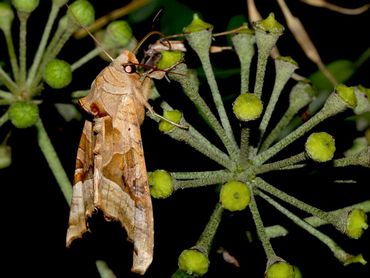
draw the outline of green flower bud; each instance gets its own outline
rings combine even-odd
[[[187,273],[192,275],[196,277],[204,275],[208,271],[209,263],[208,257],[203,253],[197,250],[193,249],[186,249],[188,250],[183,250],[178,259],[178,264],[179,268]]]
[[[308,138],[305,144],[305,148],[307,153],[309,157],[315,161],[320,162],[326,162],[332,159],[334,155],[335,150],[336,150],[334,138],[329,134],[325,132],[319,132],[317,133],[312,133]]]
[[[368,228],[367,220],[367,216],[365,212],[361,209],[354,208],[356,209],[351,210],[349,214],[348,213],[347,221],[346,234],[351,238],[355,239],[359,239],[362,235],[364,231]]]
[[[183,28],[184,33],[190,33],[197,32],[205,30],[212,29],[213,27],[214,26],[210,24],[205,22],[201,19],[199,17],[197,13],[194,13],[192,22],[187,26]]]
[[[284,261],[279,261],[275,263],[274,263],[268,267],[267,272],[266,270],[265,277],[268,278],[295,278],[295,275],[293,266],[288,263]]]
[[[30,13],[36,9],[39,4],[39,0],[13,0],[11,1],[14,7],[20,12]]]
[[[338,84],[335,89],[336,92],[345,103],[351,108],[355,108],[357,104],[357,100],[354,87],[349,87],[343,84]]]
[[[65,87],[71,83],[72,79],[72,72],[70,64],[62,60],[56,59],[52,60],[46,64],[43,77],[46,83],[51,87],[55,89],[59,89]]]
[[[250,93],[244,93],[239,95],[236,99],[233,104],[233,111],[235,115],[239,120],[244,121],[249,121],[254,120],[260,117],[261,114],[263,109],[263,105],[261,100],[254,94]]]
[[[250,200],[251,194],[248,186],[244,183],[237,181],[229,181],[222,186],[220,194],[220,201],[222,205],[222,207],[231,211],[239,211],[245,209],[250,202]]]
[[[296,68],[298,67],[298,64],[292,57],[288,56],[279,56],[275,58],[275,60],[282,61],[288,63],[292,65]]]
[[[163,70],[168,69],[178,64],[183,58],[183,52],[181,51],[162,51],[161,53],[161,57],[157,64],[157,68]]]
[[[14,13],[10,5],[2,2],[1,4],[0,2],[0,29],[4,31],[4,32],[9,31],[10,31],[12,22],[14,18]]]
[[[367,97],[368,102],[370,102],[370,88],[365,88],[364,86],[360,85],[358,85],[358,88],[360,92],[364,93]]]
[[[255,30],[256,29],[257,29],[266,33],[280,34],[284,32],[284,27],[277,21],[276,21],[274,13],[270,13],[268,17],[265,19],[260,20],[254,23]]]
[[[150,174],[149,179],[150,190],[152,197],[157,198],[165,198],[169,197],[172,193],[174,188],[173,187],[173,181],[172,177],[170,173],[164,170],[156,170]]]
[[[105,33],[103,42],[106,47],[125,47],[129,43],[133,36],[132,30],[130,26],[126,21],[122,20],[111,22],[108,26]]]
[[[38,106],[35,104],[30,102],[20,101],[12,104],[11,105],[8,111],[9,120],[10,120],[15,127],[20,128],[27,128],[32,126],[38,121],[39,117],[39,113]]]
[[[293,266],[294,270],[294,278],[302,278],[302,274],[300,270],[297,266]]]
[[[77,20],[78,24],[79,24],[83,26],[87,26],[91,24],[95,19],[95,12],[93,6],[86,0],[77,0],[69,6],[69,8],[67,12],[68,17],[73,21],[71,22],[76,22]]]
[[[10,166],[12,161],[11,152],[11,148],[7,145],[3,143],[3,144],[0,145],[0,169],[2,169],[6,168]]]
[[[163,116],[167,119],[175,123],[179,124],[182,118],[182,113],[178,110],[174,109],[176,110],[166,110],[163,112]],[[161,120],[159,123],[159,130],[163,132],[168,132],[172,130],[175,126],[172,124],[164,120]]]

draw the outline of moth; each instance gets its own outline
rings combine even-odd
[[[142,142],[140,128],[145,116],[145,107],[152,111],[147,101],[151,91],[151,80],[148,74],[143,80],[136,70],[138,61],[132,52],[125,50],[108,66],[101,71],[92,84],[89,94],[78,101],[85,111],[91,115],[92,119],[85,121],[78,149],[76,163],[73,186],[73,192],[66,243],[69,247],[75,239],[80,238],[89,230],[88,220],[96,210],[101,210],[107,220],[118,221],[127,232],[128,240],[132,242],[134,247],[132,271],[143,275],[153,260],[154,235],[152,206]]]

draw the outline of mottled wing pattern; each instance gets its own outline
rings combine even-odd
[[[93,196],[94,192],[93,183],[94,168],[93,151],[94,139],[92,129],[92,122],[86,120],[85,122],[78,149],[77,155],[72,198],[70,211],[69,226],[67,232],[67,246],[69,246],[74,239],[79,238],[88,230],[87,219],[93,213],[94,207]]]

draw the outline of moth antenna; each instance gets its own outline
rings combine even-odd
[[[73,13],[72,10],[70,10],[72,15],[77,23],[81,26],[80,27],[84,29],[87,33],[101,49],[108,58],[113,62],[114,60],[111,55],[107,52],[100,41],[96,39],[96,38],[86,27],[79,23],[77,19]],[[69,9],[69,5],[66,3],[67,8]]]
[[[147,103],[145,103],[144,106],[148,109],[149,113],[150,113],[156,117],[160,118],[160,119],[165,121],[179,128],[188,130],[189,128],[189,126],[179,124],[172,121],[162,116],[154,111],[153,107],[152,107]]]
[[[151,31],[140,41],[132,52],[136,55],[138,50],[141,46],[147,39],[153,35],[158,35],[162,37],[164,37],[164,34],[160,33],[162,32],[156,31]]]

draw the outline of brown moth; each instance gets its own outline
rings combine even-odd
[[[86,120],[80,141],[77,156],[69,223],[66,240],[67,246],[70,246],[74,239],[79,238],[89,229],[88,220],[97,209],[103,212],[106,219],[118,221],[127,232],[128,240],[134,244],[132,271],[143,275],[151,263],[153,258],[154,236],[152,206],[140,130],[140,126],[143,121],[146,107],[152,112],[151,108],[147,103],[151,90],[151,78],[141,79],[135,68],[138,62],[134,54],[129,51],[124,51],[121,55],[113,60],[111,64],[101,71],[92,84],[89,94],[78,102],[92,116],[92,120]]]

